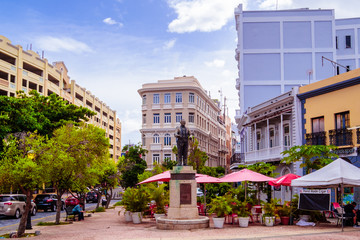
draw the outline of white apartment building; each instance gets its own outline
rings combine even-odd
[[[197,79],[191,76],[185,76],[181,77],[176,77],[171,80],[160,80],[155,83],[150,83],[144,84],[138,92],[142,99],[142,127],[140,131],[142,136],[142,146],[149,151],[145,157],[148,167],[152,168],[155,162],[161,163],[167,158],[172,160],[176,160],[176,155],[172,153],[172,149],[176,144],[176,140],[174,135],[176,127],[180,125],[180,119],[186,119],[186,125],[197,139],[201,150],[206,152],[209,158],[206,166],[221,166],[225,167],[226,161],[225,154],[227,153],[226,142],[226,132],[225,125],[219,120],[220,109],[218,105],[210,98]]]
[[[236,81],[236,87],[238,91],[240,109],[236,111],[235,119],[238,126],[241,140],[236,152],[242,156],[240,162],[251,162],[253,158],[257,161],[272,161],[274,148],[261,151],[261,147],[269,148],[271,142],[269,138],[259,139],[270,134],[267,129],[266,134],[260,134],[255,137],[254,133],[247,135],[255,127],[248,125],[249,116],[258,108],[262,109],[264,105],[269,104],[269,108],[273,108],[271,101],[282,96],[297,86],[309,84],[360,67],[360,44],[359,40],[360,28],[360,18],[336,20],[334,10],[330,9],[319,9],[311,10],[306,8],[289,10],[243,11],[241,3],[235,10],[235,16],[238,39],[235,58],[238,63],[238,77]],[[291,133],[298,130],[289,128]],[[295,138],[304,138],[300,135]],[[260,149],[256,148],[260,143]],[[295,143],[300,145],[301,141]],[[286,119],[286,114],[282,120]],[[290,142],[292,147],[294,142]]]

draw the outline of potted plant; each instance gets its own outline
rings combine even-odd
[[[165,206],[168,201],[168,195],[166,190],[165,189],[166,184],[163,184],[158,187],[152,186],[154,185],[149,186],[151,191],[150,190],[150,194],[151,200],[154,200],[156,205],[154,215],[156,220],[159,217],[165,216]]]
[[[124,213],[125,217],[125,221],[127,222],[131,222],[132,220],[130,208],[131,202],[131,188],[128,188],[124,191],[121,202],[120,203],[123,207],[125,211]],[[120,215],[120,210],[119,213]]]
[[[225,215],[229,214],[232,210],[232,209],[230,206],[227,198],[223,196],[216,196],[215,198],[211,199],[211,201],[209,205],[210,207],[209,212],[210,214],[215,213],[217,217],[213,217],[214,227],[217,228],[223,228],[223,226],[225,219]]]
[[[129,197],[130,202],[129,209],[130,209],[133,223],[137,224],[141,223],[142,219],[142,215],[143,213],[147,208],[150,201],[150,198],[148,193],[144,187],[139,187],[141,188],[133,188],[131,189],[129,194],[130,198]]]
[[[290,206],[290,202],[286,202],[278,209],[278,213],[280,217],[282,225],[289,225],[290,215],[292,211],[292,207]]]
[[[279,201],[278,199],[271,199],[271,201],[267,203],[264,204],[264,216],[263,214],[264,221],[266,226],[274,226],[276,213],[277,207],[278,206],[276,206]]]
[[[235,212],[238,216],[239,226],[242,227],[248,227],[249,220],[251,213],[249,209],[249,203],[246,201],[239,201],[235,200],[235,205],[233,205],[233,212]]]

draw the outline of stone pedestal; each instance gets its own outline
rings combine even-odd
[[[161,217],[157,219],[157,228],[160,229],[170,230],[181,229],[192,229],[205,228],[209,227],[209,218],[204,216],[199,217],[198,213],[197,202],[197,197],[196,193],[197,185],[195,178],[196,171],[190,166],[175,166],[171,172],[170,189],[170,205],[168,210],[167,217]]]

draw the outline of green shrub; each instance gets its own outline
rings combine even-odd
[[[96,212],[105,212],[105,208],[100,206],[101,207],[96,208],[95,211]]]

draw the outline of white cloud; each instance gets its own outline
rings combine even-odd
[[[176,39],[171,39],[173,40],[170,40],[166,42],[165,43],[163,47],[164,50],[168,50],[173,48],[176,42]]]
[[[118,22],[113,19],[109,17],[110,18],[106,18],[102,21],[106,24],[111,25],[117,25],[121,27],[124,25],[122,23]]]
[[[169,6],[174,9],[177,14],[177,18],[171,22],[168,26],[168,30],[171,32],[183,33],[188,32],[200,31],[205,32],[209,32],[218,30],[225,26],[229,20],[233,20],[234,16],[234,10],[241,2],[242,1],[237,0],[190,0],[192,1],[184,0],[168,0]],[[243,0],[242,2],[247,2]]]
[[[214,59],[213,61],[209,62],[205,62],[205,65],[209,67],[217,67],[219,68],[224,66],[225,65],[225,61],[220,59]]]
[[[291,8],[292,4],[293,6],[293,1],[291,0],[263,0],[259,6],[260,9],[269,9],[273,10],[278,9]]]
[[[71,38],[65,37],[59,38],[48,36],[44,36],[40,37],[35,40],[38,46],[42,49],[46,51],[55,52],[67,51],[71,52],[80,53],[89,52],[93,52],[93,51],[87,44]]]

